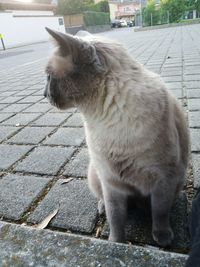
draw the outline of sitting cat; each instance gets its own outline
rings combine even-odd
[[[152,209],[152,234],[155,241],[162,246],[166,246],[170,244],[173,238],[173,233],[169,220],[171,206],[176,195],[181,189],[183,185],[188,161],[188,131],[184,114],[177,101],[167,89],[159,76],[149,71],[129,56],[125,49],[119,44],[93,37],[94,36],[81,33],[79,37],[75,37],[54,31],[47,28],[47,30],[56,42],[57,47],[49,61],[46,68],[48,79],[45,95],[51,103],[60,109],[65,109],[77,106],[83,116],[87,143],[90,157],[90,161],[88,173],[89,187],[99,200],[99,210],[102,211],[104,204],[110,228],[109,241],[125,242],[125,226],[127,214],[127,197],[139,193],[145,196],[150,196]]]

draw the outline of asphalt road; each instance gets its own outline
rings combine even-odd
[[[45,42],[41,43],[38,43],[25,46],[16,48],[9,49],[4,51],[0,51],[0,71],[8,71],[17,68],[26,64],[31,64],[35,62],[43,60],[48,57],[49,54],[52,46],[50,42]]]
[[[30,64],[34,63],[38,61],[41,61],[47,58],[51,51],[52,46],[51,42],[43,42],[41,43],[37,43],[20,47],[7,49],[6,51],[0,50],[0,72],[2,71],[6,71],[23,66],[26,64]],[[122,33],[122,36],[127,33],[134,33],[133,28],[128,28],[124,29],[118,29],[103,33],[100,34],[106,37],[112,37],[110,38],[115,39],[119,40]],[[120,35],[119,33],[120,30]]]

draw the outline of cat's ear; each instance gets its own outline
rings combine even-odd
[[[47,32],[51,35],[58,45],[62,54],[62,55],[66,56],[67,55],[71,55],[73,60],[76,65],[81,64],[79,65],[86,64],[92,64],[97,72],[104,72],[104,68],[96,52],[95,46],[85,41],[80,38],[75,37],[71,35],[52,30],[46,27]]]

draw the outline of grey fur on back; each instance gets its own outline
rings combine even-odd
[[[159,76],[149,71],[129,56],[125,49],[119,44],[89,36],[89,38],[73,37],[48,30],[56,40],[58,47],[48,64],[46,70],[49,76],[45,94],[51,103],[62,109],[73,107],[78,107],[83,115],[86,137],[90,158],[90,163],[88,173],[88,180],[90,188],[99,200],[99,209],[101,213],[105,206],[106,213],[110,228],[109,241],[125,242],[125,225],[127,213],[127,199],[129,195],[140,194],[144,196],[151,195],[152,213],[152,232],[154,240],[162,246],[169,245],[174,237],[169,222],[170,211],[174,198],[183,186],[188,160],[189,143],[188,132],[185,116],[178,102],[169,91]]]

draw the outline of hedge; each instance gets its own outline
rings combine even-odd
[[[86,27],[87,26],[103,25],[110,24],[110,18],[109,13],[102,12],[86,11],[85,13],[84,11],[84,16],[83,16]]]

